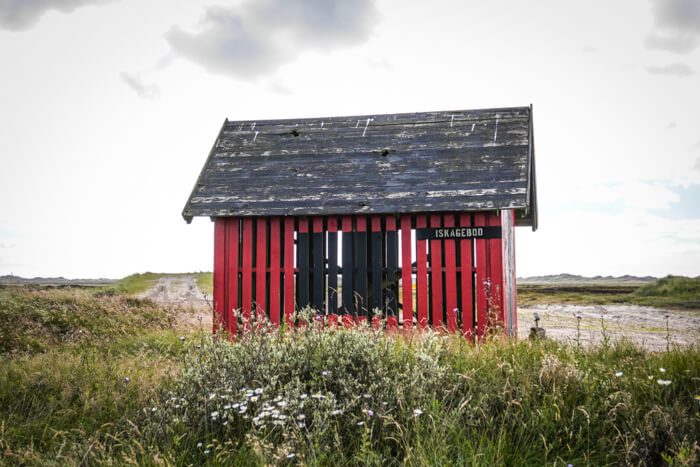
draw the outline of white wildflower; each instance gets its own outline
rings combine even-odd
[[[657,382],[657,384],[661,385],[666,386],[670,385],[672,381],[670,380],[658,379]]]
[[[324,377],[328,376],[328,371],[322,371],[321,375]]]
[[[219,412],[217,411],[213,411],[211,414],[211,418],[214,419],[218,418],[219,416]]]
[[[363,426],[364,424],[364,422],[363,421],[359,421],[358,423],[357,421],[357,426]]]
[[[216,393],[211,393],[209,396],[209,400],[211,400],[215,398],[216,397]]]
[[[343,413],[343,411],[339,409],[336,409],[332,411],[331,414],[332,415],[334,416],[339,415]]]
[[[247,405],[241,405],[239,409],[239,413],[242,414],[246,412],[247,410]]]
[[[261,395],[263,392],[263,388],[258,388],[256,389],[255,389],[254,393],[257,395]]]
[[[621,371],[619,371],[615,373],[616,378],[617,377],[619,377],[623,376],[623,372]]]
[[[259,396],[254,396],[250,398],[250,401],[253,402],[257,402],[259,398]]]
[[[417,408],[418,409],[414,409],[413,412],[414,417],[417,417],[423,414],[423,412],[422,410]]]
[[[666,371],[666,369],[664,368],[659,368],[659,370],[661,373],[665,373]]]
[[[199,448],[202,447],[202,442],[198,442],[196,446]]]

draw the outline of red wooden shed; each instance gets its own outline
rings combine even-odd
[[[514,228],[518,224],[537,228],[534,144],[531,107],[260,121],[225,121],[182,214],[188,223],[195,216],[208,216],[215,222],[214,281],[214,325],[237,333],[236,311],[240,311],[244,321],[254,313],[265,314],[273,324],[293,323],[295,310],[309,306],[330,322],[385,318],[386,327],[433,327],[480,337],[489,329],[504,329],[509,336],[516,333],[516,302]]]

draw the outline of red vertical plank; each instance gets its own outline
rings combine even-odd
[[[427,240],[416,240],[416,259],[417,265],[416,284],[418,329],[423,329],[428,325],[428,282],[427,259]],[[427,219],[425,215],[416,215],[416,228],[427,228]]]
[[[457,317],[456,315],[457,303],[456,244],[457,240],[452,239],[444,240],[445,258],[445,302],[447,321],[447,329],[451,332],[456,332],[457,328]],[[450,214],[445,214],[443,223],[444,227],[455,227],[454,215]]]
[[[413,292],[412,269],[412,257],[411,253],[412,249],[411,234],[411,215],[401,215],[401,228],[402,288],[403,329],[406,331],[413,328]]]
[[[238,298],[239,288],[239,218],[233,217],[227,220],[226,244],[227,248],[226,309],[226,320],[229,336],[234,336],[237,331],[237,319],[235,313],[239,308]]]
[[[461,285],[461,300],[462,332],[467,338],[472,339],[474,331],[473,326],[473,289],[472,282],[473,278],[472,253],[473,245],[472,240],[468,239],[460,240]],[[460,216],[460,227],[471,227],[471,215],[463,212]]]
[[[252,268],[253,252],[253,220],[250,218],[243,218],[242,251],[242,297],[241,310],[243,322],[243,330],[244,332],[250,329],[250,325],[252,302],[252,296],[253,292],[252,288],[253,266]]]
[[[438,330],[443,328],[443,306],[444,300],[442,286],[443,282],[442,277],[443,270],[442,265],[442,240],[431,240],[430,251],[431,286],[432,310],[432,326]],[[441,227],[441,218],[440,214],[430,214],[430,221],[431,227]]]
[[[387,232],[394,232],[397,230],[396,219],[395,215],[387,215],[385,218],[385,226]],[[393,316],[387,316],[386,321],[386,326],[388,330],[395,330],[398,326],[398,321],[396,313],[396,309]],[[393,303],[398,303],[398,297],[394,297]],[[392,266],[387,259],[388,267],[391,268]],[[398,281],[397,276],[394,280]],[[388,246],[389,244],[388,240],[387,242]],[[396,259],[395,263],[398,261]],[[393,265],[396,267],[396,264]],[[388,278],[391,280],[391,277]],[[410,255],[410,249],[409,252]],[[393,290],[393,284],[392,287]]]
[[[256,288],[255,299],[256,319],[259,321],[266,317],[267,307],[266,295],[267,289],[267,282],[266,278],[267,268],[267,219],[263,217],[259,217],[257,221],[256,238],[257,236],[256,251],[256,266],[255,270],[256,276]]]
[[[476,279],[475,283],[476,305],[476,324],[477,328],[476,333],[477,338],[482,338],[486,332],[488,323],[487,320],[488,312],[487,308],[488,298],[488,290],[491,286],[488,282],[488,264],[486,251],[487,243],[487,239],[475,239],[476,261]],[[484,213],[478,213],[474,215],[474,225],[478,227],[485,226],[486,219]]]
[[[216,333],[224,324],[225,311],[226,307],[225,292],[226,256],[226,221],[223,217],[215,219],[214,236],[214,260],[213,283],[213,333]]]
[[[270,270],[269,293],[269,303],[268,308],[270,320],[274,325],[279,325],[280,321],[280,276],[281,272],[280,263],[281,250],[280,237],[280,218],[275,217],[270,220]]]
[[[285,321],[288,326],[293,326],[294,318],[294,305],[295,299],[294,278],[294,260],[295,256],[294,247],[294,217],[285,217],[284,222],[284,307]]]
[[[343,301],[342,305],[345,310],[354,310],[354,304],[350,303],[346,303],[346,297],[353,295],[352,290],[352,284],[347,284],[344,279],[342,285],[343,289],[342,293],[343,297]],[[352,233],[352,216],[343,216],[341,219],[343,235],[346,233]],[[353,311],[349,312],[345,312],[342,317],[342,322],[344,326],[349,327],[354,325]],[[343,279],[347,278],[346,269],[350,267],[349,265],[344,263],[343,266],[344,273],[343,274]],[[345,245],[345,237],[343,237],[343,248]],[[353,275],[351,270],[350,277]],[[348,293],[348,287],[351,291]]]
[[[487,245],[489,267],[488,271],[489,275],[489,281],[491,285],[489,303],[489,318],[491,321],[487,325],[495,327],[501,332],[505,331],[505,324],[503,295],[503,264],[502,241],[501,237],[493,239],[489,239]],[[492,226],[501,226],[500,217],[495,213],[489,213],[487,216],[487,225]]]

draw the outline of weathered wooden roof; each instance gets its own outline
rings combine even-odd
[[[371,213],[398,213],[516,209],[518,224],[537,227],[534,146],[531,107],[509,108],[284,120],[248,121],[225,121],[183,211],[183,216],[189,223],[194,216],[254,216],[317,215]]]

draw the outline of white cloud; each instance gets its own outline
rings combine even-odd
[[[687,77],[694,74],[694,70],[686,64],[678,62],[663,66],[649,66],[645,69],[650,73],[655,74],[683,77]]]
[[[645,45],[650,48],[666,50],[678,53],[686,53],[692,51],[700,45],[700,3],[696,0],[652,0],[652,10],[656,27],[661,30],[661,34],[653,32],[645,38]]]
[[[145,84],[140,78],[125,72],[121,72],[120,77],[125,84],[130,88],[141,98],[148,99],[152,99],[158,96],[159,92],[158,86],[153,84]]]
[[[368,39],[377,19],[377,14],[372,0],[250,0],[236,7],[208,7],[197,31],[190,33],[175,25],[165,36],[175,52],[213,72],[246,79],[253,79],[273,72],[282,65],[293,61],[307,50],[328,51],[334,48],[362,43]]]
[[[95,5],[109,2],[115,0],[0,0],[0,28],[8,29],[12,31],[21,31],[26,30],[34,26],[45,13],[51,10],[55,10],[65,13],[69,13],[78,8],[88,5]]]
[[[669,35],[662,35],[655,33],[649,34],[645,39],[644,43],[648,48],[655,49],[665,50],[678,53],[687,53],[693,51],[700,43],[700,37],[693,33],[687,32],[682,32]]]

